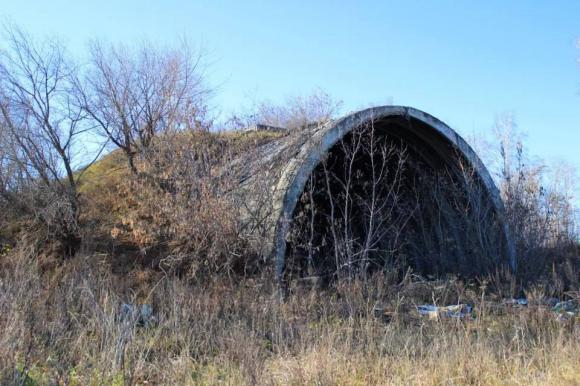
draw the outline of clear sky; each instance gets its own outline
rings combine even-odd
[[[580,170],[580,51],[576,47],[576,40],[580,35],[580,1],[508,1],[502,0],[470,1],[292,1],[278,2],[240,1],[177,1],[118,0],[80,1],[53,0],[49,1],[0,0],[0,18],[14,22],[35,35],[55,34],[65,39],[74,53],[82,53],[90,37],[130,43],[145,38],[166,43],[176,42],[182,37],[206,47],[210,54],[209,80],[218,89],[212,103],[226,113],[251,104],[251,100],[281,100],[287,95],[306,94],[318,87],[344,102],[345,111],[387,102],[419,108],[443,120],[463,135],[491,130],[495,116],[508,110],[514,113],[521,129],[528,133],[528,144],[531,152],[547,159],[566,159]]]

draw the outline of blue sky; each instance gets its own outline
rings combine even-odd
[[[269,2],[249,1],[92,1],[24,1],[2,0],[0,18],[14,22],[35,35],[55,34],[63,38],[74,53],[82,54],[90,37],[128,43],[145,38],[165,43],[175,42],[184,37],[207,48],[211,64],[208,71],[209,82],[218,88],[212,103],[225,113],[250,105],[253,100],[283,100],[286,95],[305,94],[318,87],[344,101],[345,111],[387,102],[419,108],[443,120],[463,135],[491,131],[495,115],[507,111],[514,112],[520,128],[528,134],[527,143],[532,153],[547,159],[565,159],[580,169],[580,51],[576,47],[576,40],[580,35],[580,1],[429,1],[358,1],[354,2],[306,1]]]

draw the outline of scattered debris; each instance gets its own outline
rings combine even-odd
[[[502,301],[502,305],[514,309],[519,309],[528,307],[532,307],[548,309],[557,314],[557,320],[564,320],[576,317],[579,313],[579,301],[575,299],[564,301],[560,301],[559,299],[551,297],[546,297],[536,300],[529,301],[524,298],[519,298],[505,299]]]
[[[579,307],[579,300],[569,300],[567,301],[563,301],[556,304],[551,310],[555,312],[562,318],[570,318],[574,317],[578,315]]]
[[[377,302],[372,310],[374,317],[390,323],[397,316],[409,315],[409,311],[415,309],[419,316],[434,320],[439,320],[444,318],[455,319],[475,319],[474,309],[472,304],[466,303],[461,303],[453,305],[442,306],[438,306],[434,304],[429,304],[417,305],[410,309],[408,304],[402,304],[397,306],[396,310],[390,305]],[[535,299],[519,298],[512,298],[504,299],[499,302],[487,302],[488,306],[501,312],[501,307],[524,312],[524,310],[556,314],[558,321],[564,321],[575,320],[580,317],[580,298],[576,293],[576,297],[570,300],[562,301],[553,297],[544,297]]]
[[[126,321],[130,321],[134,323],[138,326],[144,327],[148,327],[156,323],[157,321],[155,316],[153,316],[153,310],[150,304],[144,304],[140,306],[141,307],[132,304],[122,303],[120,311],[120,319]]]
[[[513,298],[511,299],[504,299],[502,303],[503,304],[510,307],[516,308],[523,307],[527,307],[528,305],[528,300],[524,298]]]
[[[440,311],[443,312],[445,316],[452,318],[462,318],[472,316],[473,308],[470,304],[460,304],[458,305],[453,305],[441,308]]]
[[[427,316],[431,319],[438,319],[442,317],[449,318],[457,318],[459,319],[467,317],[472,316],[473,311],[473,307],[469,304],[459,304],[457,305],[451,305],[443,307],[439,307],[434,305],[423,305],[417,306],[417,310],[419,314]]]
[[[554,306],[560,302],[560,300],[556,298],[550,297],[551,298],[546,298],[542,299],[542,304],[549,307],[553,308]]]
[[[429,317],[429,319],[438,319],[439,315],[439,309],[437,306],[431,305],[421,305],[416,307],[419,314],[424,315]]]

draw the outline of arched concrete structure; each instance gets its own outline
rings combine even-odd
[[[458,153],[475,171],[486,191],[500,220],[505,241],[505,256],[508,260],[512,269],[516,269],[515,249],[504,219],[504,209],[499,192],[487,169],[469,145],[453,130],[441,121],[430,115],[414,108],[398,106],[383,106],[366,109],[346,116],[340,119],[326,123],[310,130],[307,134],[297,135],[292,140],[285,139],[277,144],[270,145],[275,153],[277,147],[288,149],[287,143],[291,142],[295,144],[291,157],[286,157],[280,172],[276,174],[272,198],[273,204],[270,216],[272,227],[268,232],[274,243],[269,247],[275,260],[277,277],[281,282],[284,272],[287,243],[286,238],[298,200],[310,175],[321,161],[323,156],[346,135],[360,125],[390,119],[398,120],[397,130],[403,136],[412,135],[415,141],[420,141],[422,146],[443,159],[450,159]]]

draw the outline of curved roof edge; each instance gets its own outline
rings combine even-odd
[[[422,111],[411,107],[399,106],[381,106],[365,109],[345,116],[337,120],[328,122],[313,134],[304,145],[297,156],[288,163],[281,176],[276,189],[279,195],[275,199],[275,207],[279,214],[275,227],[273,251],[276,267],[277,280],[282,280],[285,266],[286,238],[297,202],[311,173],[321,161],[323,156],[327,152],[349,132],[363,124],[389,117],[403,117],[409,120],[412,118],[426,125],[436,134],[443,136],[446,141],[455,147],[475,171],[482,182],[492,202],[499,217],[506,242],[506,249],[505,254],[513,271],[517,269],[515,247],[505,220],[505,211],[500,193],[487,169],[475,152],[460,135],[440,120]]]

